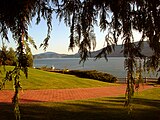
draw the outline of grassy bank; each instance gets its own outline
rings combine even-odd
[[[124,107],[124,96],[116,97],[103,98],[95,99],[83,100],[73,101],[69,101],[58,103],[44,103],[26,104],[22,104],[20,108],[21,110],[21,114],[22,120],[160,120],[160,115],[159,117],[160,109],[160,88],[152,88],[154,89],[147,90],[142,92],[136,93],[134,98],[133,101],[132,108],[133,110],[131,114],[128,114],[128,109]],[[1,104],[1,110],[0,114],[1,118],[6,120],[10,120],[14,118],[13,112],[11,108],[11,105],[5,104]]]
[[[28,74],[28,78],[27,80],[22,72],[21,76],[22,75],[20,79],[21,79],[21,84],[23,89],[57,89],[74,88],[82,88],[99,87],[103,87],[113,85],[117,85],[115,84],[114,84],[103,82],[96,80],[89,79],[85,78],[80,78],[73,75],[61,74],[60,73],[48,72],[36,69],[29,68]],[[6,85],[5,89],[13,89],[13,83],[14,82],[10,81],[6,83]],[[13,67],[9,66],[7,66],[6,69],[9,70],[13,69]],[[3,73],[1,77],[1,79],[2,79],[5,74]],[[2,71],[2,68],[1,69]]]

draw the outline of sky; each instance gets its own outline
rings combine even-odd
[[[73,54],[78,52],[78,48],[74,48],[74,51],[68,50],[68,48],[70,40],[69,35],[70,37],[70,28],[66,26],[63,22],[64,21],[59,22],[59,20],[54,17],[52,21],[52,27],[51,37],[49,41],[49,45],[46,51],[54,52],[64,54]],[[36,26],[33,20],[33,22],[29,28],[29,34],[35,41],[38,47],[41,43],[42,43],[47,34],[47,26],[45,21],[43,20],[37,25]],[[100,30],[97,26],[95,30],[97,42],[96,49],[94,50],[98,50],[102,48],[104,44],[105,33],[104,32],[100,32]],[[45,52],[43,49],[44,48],[38,48],[38,50],[32,49],[33,54],[35,54]]]
[[[34,40],[36,44],[38,49],[37,50],[32,47],[31,48],[33,56],[35,54],[43,53],[44,52],[54,52],[62,54],[74,54],[78,52],[78,48],[75,48],[74,51],[68,50],[68,48],[70,40],[69,41],[70,32],[69,27],[65,27],[67,26],[62,22],[64,21],[60,22],[59,21],[55,16],[53,16],[52,25],[53,29],[52,27],[51,37],[49,41],[49,45],[46,50],[46,51],[43,50],[43,48],[39,48],[40,44],[44,42],[43,41],[47,34],[47,22],[42,19],[40,23],[37,25],[35,24],[36,22],[34,18],[32,22],[29,26],[28,33],[29,31],[29,36],[31,36]],[[96,40],[97,42],[95,50],[99,50],[99,49],[103,48],[105,41],[105,36],[107,31],[101,33],[99,28],[95,26],[95,29],[94,29],[96,36]],[[11,36],[11,32],[9,35],[10,41],[11,42],[6,44],[8,45],[6,46],[16,48],[16,44],[15,43]],[[139,39],[141,35],[137,32],[134,32],[135,36],[134,34],[136,40],[140,40]],[[121,44],[121,40],[119,40],[118,44]]]

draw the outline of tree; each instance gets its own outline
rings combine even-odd
[[[126,58],[125,63],[125,68],[127,71],[128,78],[127,82],[126,97],[127,100],[126,105],[128,105],[132,96],[134,92],[133,86],[134,84],[134,74],[136,66],[136,56],[140,57],[140,59],[144,59],[144,68],[148,70],[151,69],[157,70],[159,68],[160,56],[160,21],[160,0],[98,0],[100,1],[94,0],[27,0],[23,1],[17,0],[2,0],[0,6],[0,31],[3,41],[4,39],[8,40],[8,29],[12,32],[14,40],[16,41],[18,45],[17,50],[19,63],[15,70],[17,71],[16,74],[19,73],[19,70],[23,70],[27,77],[27,71],[25,59],[24,54],[26,54],[24,50],[24,42],[28,40],[28,26],[32,20],[33,16],[37,18],[37,25],[43,17],[47,21],[48,29],[48,33],[41,46],[47,47],[50,36],[50,32],[52,28],[51,22],[52,18],[52,14],[56,14],[60,21],[64,21],[65,24],[70,27],[70,43],[69,47],[72,49],[76,44],[79,48],[79,52],[82,60],[84,62],[89,55],[92,48],[95,49],[95,44],[94,33],[94,25],[98,25],[102,31],[108,31],[105,38],[106,46],[102,50],[96,57],[102,57],[102,54],[107,60],[107,55],[113,51],[116,44],[120,37],[123,41],[123,47],[124,45],[123,53]],[[153,51],[153,55],[149,57],[145,56],[141,53],[141,49],[143,46],[143,40],[147,40],[150,47]],[[138,44],[134,44],[133,29],[141,33],[143,37],[139,40]],[[19,80],[17,78],[16,81],[18,87]]]
[[[16,54],[13,48],[11,46],[8,51],[7,57],[9,61],[8,65],[9,65],[15,66],[16,64],[16,59],[17,61],[16,56]]]
[[[7,54],[6,56],[7,52],[7,47],[5,46],[3,46],[1,51],[0,52],[0,61],[1,65],[4,65],[7,60]]]
[[[0,53],[0,57],[1,65],[5,65],[16,66],[17,64],[17,58],[16,53],[11,46],[8,51],[6,46],[4,46],[1,51]],[[27,57],[25,58],[27,61],[27,62],[26,66],[29,67],[33,67],[33,57],[31,52],[28,52],[25,56]]]
[[[0,57],[1,65],[15,65],[16,63],[16,55],[13,49],[14,48],[9,48],[9,49],[8,51],[6,46],[3,46],[1,51],[0,52]]]
[[[33,58],[32,54],[28,54],[27,57],[28,68],[29,67],[33,67]]]

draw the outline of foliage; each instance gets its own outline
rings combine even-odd
[[[28,27],[33,18],[36,17],[37,19],[36,23],[38,24],[42,18],[47,21],[48,29],[47,35],[43,43],[40,45],[44,47],[45,50],[48,45],[48,41],[50,37],[50,32],[52,28],[51,22],[52,18],[52,13],[56,14],[60,21],[63,20],[66,25],[70,27],[70,43],[69,47],[72,49],[76,44],[79,48],[79,52],[81,57],[81,61],[85,61],[90,54],[90,51],[95,48],[96,43],[95,41],[94,26],[98,25],[102,31],[107,31],[105,39],[106,45],[102,50],[96,57],[101,57],[104,53],[104,55],[107,60],[107,55],[112,52],[120,37],[123,42],[124,48],[122,52],[126,58],[125,64],[125,68],[128,72],[128,78],[127,82],[128,84],[126,93],[128,94],[128,100],[129,102],[134,92],[133,89],[133,85],[134,81],[133,76],[135,69],[135,59],[137,56],[144,59],[144,67],[147,71],[151,69],[156,70],[159,68],[160,56],[160,41],[159,43],[160,35],[160,1],[158,0],[99,0],[101,1],[93,0],[22,0],[2,0],[0,6],[0,33],[2,37],[2,41],[4,40],[8,40],[8,31],[10,30],[14,39],[17,44],[17,49],[18,63],[17,68],[23,71],[27,75],[27,70],[25,58],[26,51],[25,42],[28,42]],[[153,51],[153,55],[149,57],[142,56],[141,50],[144,40],[147,40],[150,47]],[[134,44],[133,29],[141,33],[142,37],[137,45]]]
[[[1,65],[10,65],[15,66],[16,64],[17,59],[16,58],[16,54],[14,50],[12,50],[14,49],[10,47],[8,51],[6,46],[3,46],[1,51],[0,52],[0,61]]]
[[[52,69],[47,67],[48,66],[41,66],[40,68],[36,68],[38,69],[46,71],[50,71]]]
[[[16,53],[11,46],[8,51],[6,46],[5,46],[1,48],[3,49],[0,51],[0,57],[1,65],[5,65],[16,66],[17,64],[17,60],[18,62]],[[24,55],[27,63],[26,64],[27,67],[33,67],[33,58],[31,53],[29,54]]]
[[[27,56],[26,54],[27,62],[27,66],[29,67],[33,67],[33,58],[32,54],[28,54]]]
[[[117,78],[112,75],[111,75],[107,73],[97,72],[99,71],[93,70],[86,71],[76,70],[70,70],[66,71],[56,71],[59,72],[63,72],[65,74],[70,74],[75,75],[82,78],[86,78],[93,79],[105,82],[115,83],[117,80]]]

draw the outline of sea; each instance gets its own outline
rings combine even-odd
[[[79,70],[96,70],[101,72],[105,72],[113,75],[118,78],[125,78],[126,76],[126,70],[124,68],[124,62],[125,58],[123,57],[108,57],[108,61],[105,60],[107,59],[102,58],[100,59],[90,58],[83,63],[84,62],[78,63],[80,62],[80,58],[54,58],[36,59],[34,61],[34,66],[35,68],[44,67],[59,69]],[[156,77],[156,75],[154,74],[146,74],[145,72],[144,76],[151,77]]]

